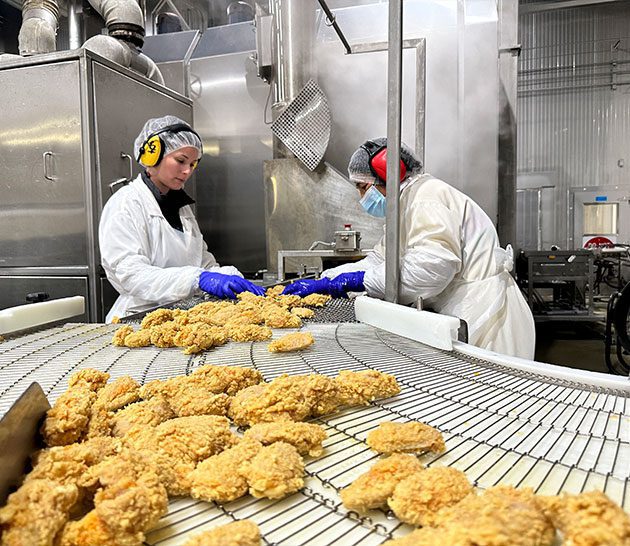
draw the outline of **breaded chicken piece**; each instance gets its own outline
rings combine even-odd
[[[282,295],[266,298],[276,305],[286,309],[290,310],[295,307],[301,305],[302,299],[301,297],[294,295]]]
[[[265,296],[270,297],[280,296],[286,287],[282,285],[275,285],[275,286],[267,288],[266,293],[265,291]]]
[[[334,381],[328,377],[316,374],[305,376],[293,376],[283,375],[266,384],[246,389],[240,392],[232,399],[228,413],[237,425],[251,425],[263,422],[286,421],[300,421],[310,416],[324,415],[335,410],[338,404],[338,390]]]
[[[311,309],[309,309],[305,307],[294,307],[291,309],[291,313],[301,318],[302,319],[306,319],[311,318],[314,316],[315,312]]]
[[[133,326],[129,325],[123,325],[115,331],[112,339],[112,343],[114,346],[125,347],[125,341],[126,337],[134,332]]]
[[[106,459],[101,463],[91,468],[83,479],[87,486],[98,487],[93,501],[95,508],[80,520],[68,523],[64,528],[59,541],[60,546],[94,546],[99,545],[134,546],[142,544],[145,537],[144,533],[157,522],[167,509],[168,498],[164,487],[160,482],[157,475],[157,468],[141,453],[130,450],[125,450],[118,455]]]
[[[107,436],[111,434],[112,419],[113,415],[112,412],[138,400],[139,398],[139,385],[134,379],[129,376],[123,376],[106,385],[98,391],[97,397],[92,407],[87,433],[87,437],[91,438],[99,436]]]
[[[463,472],[451,467],[433,467],[420,472],[410,475],[398,483],[394,490],[393,494],[388,500],[388,504],[400,521],[417,526],[429,526],[434,523],[437,512],[442,509],[454,505],[473,492],[473,487]]]
[[[285,335],[278,339],[268,344],[268,348],[269,352],[287,352],[303,350],[314,343],[314,338],[310,332],[296,332]]]
[[[87,432],[92,406],[97,397],[96,392],[83,382],[70,388],[59,397],[53,406],[47,413],[41,431],[46,445],[53,446],[67,445],[79,441]]]
[[[148,329],[166,322],[174,320],[176,314],[181,311],[177,310],[167,309],[161,308],[154,311],[147,313],[144,317],[141,323],[141,329]]]
[[[233,447],[229,448],[218,454],[201,461],[190,475],[191,485],[191,497],[207,501],[215,501],[221,503],[230,502],[248,493],[248,483],[246,478],[240,470],[241,466],[252,459],[264,447],[261,443],[253,439],[245,438]]]
[[[168,403],[178,418],[197,415],[226,415],[230,404],[230,397],[226,394],[210,394],[206,388],[196,386],[194,383],[190,386],[181,390],[177,396],[169,398]]]
[[[599,491],[592,491],[575,495],[564,494],[556,497],[536,497],[538,503],[557,529],[561,531],[564,536],[563,546],[630,546],[630,516],[603,493]]]
[[[264,324],[269,327],[274,328],[298,328],[302,326],[302,320],[297,316],[292,314],[286,309],[273,305],[266,305],[262,310],[262,315],[264,318]]]
[[[314,293],[302,298],[301,304],[305,306],[314,307],[322,307],[328,303],[332,298],[330,295],[326,295]]]
[[[68,519],[70,510],[77,500],[79,495],[77,486],[73,484],[62,484],[49,479],[31,479],[26,482],[15,492],[9,495],[6,505],[0,509],[0,530],[2,534],[2,546],[52,546],[54,538],[66,523]]]
[[[147,347],[152,344],[151,340],[152,332],[150,329],[142,329],[129,333],[124,339],[124,346],[128,348],[138,348]]]
[[[253,426],[245,432],[244,438],[250,438],[259,442],[264,445],[268,445],[280,441],[293,445],[301,455],[309,455],[313,457],[319,457],[323,452],[322,442],[327,438],[327,434],[323,427],[317,424],[288,422],[280,422],[276,423],[261,423]]]
[[[389,453],[400,452],[420,454],[429,451],[437,453],[444,452],[446,448],[442,435],[437,429],[417,421],[403,423],[391,422],[381,422],[378,427],[367,435],[367,444],[374,450],[380,453]]]
[[[68,382],[68,388],[80,387],[84,387],[95,392],[99,390],[105,386],[110,377],[110,374],[93,368],[85,368],[71,375]]]
[[[387,500],[393,493],[396,486],[404,479],[412,475],[423,471],[424,467],[414,455],[395,453],[389,457],[379,460],[365,473],[361,475],[347,487],[341,490],[340,494],[343,504],[347,509],[361,512],[386,506]]]
[[[367,405],[375,399],[392,397],[400,392],[400,388],[394,376],[374,370],[367,370],[356,372],[345,370],[341,370],[335,380],[340,390],[341,398],[341,404],[350,406],[361,405]]]
[[[259,383],[263,381],[262,374],[257,370],[250,368],[234,366],[223,366],[205,365],[195,369],[190,376],[196,381],[200,381],[210,392],[217,394],[224,393],[233,396],[243,389]]]
[[[501,486],[489,489],[480,495],[469,495],[452,507],[441,510],[435,517],[436,526],[444,537],[449,537],[449,542],[442,540],[439,544],[453,544],[493,546],[550,546],[554,543],[555,531],[552,524],[542,511],[531,489],[517,490],[511,487]],[[419,531],[417,536],[423,536]]]
[[[240,467],[240,471],[245,476],[249,486],[249,493],[253,496],[259,498],[279,499],[297,491],[304,486],[304,463],[302,458],[295,447],[284,442],[277,442],[269,446],[263,447],[251,460],[246,462]]]
[[[65,446],[59,446],[46,449],[39,452],[33,460],[34,468],[26,477],[26,481],[34,480],[49,479],[61,484],[77,484],[90,467],[99,463],[105,458],[119,453],[122,447],[120,440],[109,437],[97,437],[81,443],[76,443]]]
[[[227,323],[226,327],[229,336],[232,341],[239,342],[245,342],[264,341],[269,339],[272,337],[273,333],[272,329],[266,326],[261,326],[254,324],[235,325]]]
[[[174,321],[168,321],[161,324],[154,326],[149,330],[151,334],[151,343],[155,346],[161,348],[168,348],[176,346],[174,340],[175,337],[179,331],[180,325]]]
[[[236,297],[239,302],[258,304],[262,303],[265,299],[264,296],[259,296],[247,291],[239,293]]]
[[[111,421],[111,432],[113,436],[120,437],[124,436],[133,427],[154,427],[167,420],[176,416],[172,408],[162,396],[156,395],[148,400],[137,402],[128,406],[113,414]]]
[[[260,546],[260,531],[255,523],[248,520],[242,520],[217,527],[209,531],[196,535],[185,543],[184,546]]]
[[[144,429],[133,427],[123,439],[125,444],[143,452],[146,457],[156,462],[160,479],[170,495],[180,495],[189,494],[191,485],[189,475],[197,463],[230,447],[238,441],[238,437],[231,432],[228,421],[225,417],[213,416],[193,416],[172,419],[164,422],[153,428]]]
[[[172,339],[176,346],[185,348],[184,354],[195,354],[212,347],[225,344],[228,340],[228,332],[223,328],[210,326],[204,323],[196,323],[183,326]]]

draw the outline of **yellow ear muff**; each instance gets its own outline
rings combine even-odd
[[[158,134],[147,139],[140,152],[140,161],[144,166],[151,167],[157,165],[162,158],[163,150],[162,141]]]

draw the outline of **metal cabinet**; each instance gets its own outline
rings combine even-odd
[[[0,186],[0,282],[3,295],[0,299],[0,308],[23,304],[25,294],[44,291],[54,298],[84,294],[87,299],[85,320],[102,321],[113,294],[103,277],[98,248],[98,223],[102,207],[112,193],[111,184],[122,179],[128,179],[138,173],[138,166],[132,156],[134,140],[147,118],[172,114],[192,123],[192,105],[190,100],[133,72],[88,51],[73,50],[7,61],[0,65]]]

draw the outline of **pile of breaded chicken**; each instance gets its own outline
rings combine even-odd
[[[193,354],[231,341],[242,342],[252,342],[270,340],[273,334],[272,328],[301,328],[303,319],[313,317],[314,313],[312,307],[323,307],[332,298],[328,295],[312,294],[304,298],[291,295],[281,295],[282,285],[268,289],[265,296],[257,296],[249,292],[243,292],[238,295],[238,302],[224,301],[210,301],[201,303],[188,310],[163,308],[150,312],[144,317],[138,330],[127,324],[119,328],[115,333],[112,341],[114,345],[132,348],[154,346],[162,348],[177,347],[183,348],[185,354]],[[268,347],[271,352],[283,352],[304,349],[313,343],[312,335],[308,332],[297,332],[270,343]]]

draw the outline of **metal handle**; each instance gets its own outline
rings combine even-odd
[[[129,184],[130,180],[126,178],[120,178],[109,184],[110,192],[113,195],[115,192],[115,188],[120,185],[124,185]]]
[[[120,156],[123,160],[124,159],[126,158],[129,162],[129,176],[126,178],[130,181],[133,177],[133,160],[131,156],[122,152],[121,152]]]
[[[50,175],[49,172],[49,162],[48,157],[52,158],[54,154],[50,151],[47,151],[43,153],[43,161],[44,177],[46,180],[53,181],[57,178],[55,177]]]

